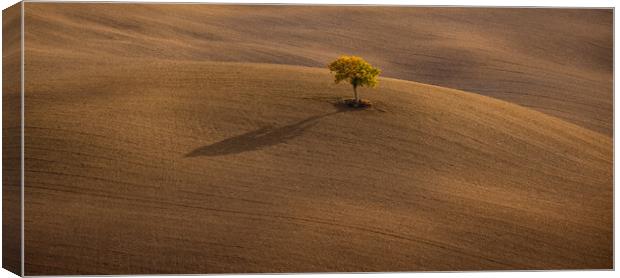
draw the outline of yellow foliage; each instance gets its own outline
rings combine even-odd
[[[343,55],[328,65],[328,69],[335,74],[335,83],[338,83],[344,80],[350,83],[355,89],[359,86],[374,87],[377,83],[377,77],[381,72],[380,70],[372,66],[361,57],[353,56],[347,56]]]

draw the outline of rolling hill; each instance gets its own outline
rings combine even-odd
[[[613,268],[611,94],[605,30],[572,28],[572,32],[597,45],[580,44],[580,58],[564,59],[571,53],[560,50],[548,55],[523,47],[490,51],[494,44],[469,45],[479,32],[500,37],[489,29],[507,29],[505,35],[520,34],[523,41],[533,39],[519,25],[497,26],[502,10],[402,9],[413,16],[385,18],[400,11],[394,8],[290,7],[235,7],[179,5],[87,5],[27,3],[26,16],[26,78],[25,269],[27,275],[76,274],[294,272],[548,269]],[[351,96],[350,87],[334,84],[328,70],[317,67],[338,52],[356,50],[386,71],[377,88],[360,92],[376,104],[370,110],[351,110],[339,105],[338,99]],[[523,16],[560,25],[598,22],[607,11],[580,14],[570,10],[554,11],[516,10],[503,13],[507,18]],[[346,46],[354,29],[329,29],[322,24],[354,26],[355,20],[369,17],[377,23],[362,42]],[[455,37],[431,39],[416,45],[421,37],[448,33]],[[557,34],[543,28],[530,32],[537,38]],[[439,53],[440,59],[413,54],[424,49]],[[549,49],[569,38],[559,36],[546,42]],[[480,20],[460,29],[451,21]],[[446,68],[462,71],[447,78]],[[543,101],[548,94],[563,101]],[[439,86],[471,88],[468,92]],[[508,97],[507,90],[520,95]]]
[[[112,4],[60,4],[28,3],[26,17],[29,48],[41,47],[56,54],[65,51],[95,55],[112,55],[116,60],[128,57],[161,58],[177,60],[270,63],[323,67],[337,55],[350,54],[362,56],[383,70],[385,76],[464,90],[505,100],[555,116],[610,136],[612,132],[613,18],[611,10],[458,8],[373,7],[338,6],[150,5]]]
[[[532,110],[474,94],[400,80],[382,79],[380,88],[371,93],[376,103],[375,110],[352,111],[336,105],[338,96],[350,96],[349,87],[332,85],[327,70],[301,67],[240,63],[170,62],[113,64],[102,62],[52,75],[31,73],[27,101],[27,217],[26,234],[28,273],[147,273],[359,271],[605,268],[611,266],[612,211],[610,138]]]

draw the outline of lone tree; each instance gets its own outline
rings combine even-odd
[[[354,56],[340,56],[339,58],[328,65],[328,69],[335,74],[335,83],[339,83],[344,80],[348,82],[353,86],[355,101],[356,104],[360,104],[361,101],[358,95],[357,88],[358,86],[373,87],[377,84],[377,77],[381,72],[380,70],[370,65],[370,64],[360,57]]]

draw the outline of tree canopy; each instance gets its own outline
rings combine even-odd
[[[332,73],[335,73],[335,83],[339,83],[342,81],[347,81],[353,86],[355,90],[358,86],[373,87],[377,84],[377,77],[381,72],[380,70],[374,67],[364,60],[363,58],[355,56],[341,56],[327,66]]]

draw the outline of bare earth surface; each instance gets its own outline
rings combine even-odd
[[[26,79],[25,274],[75,274],[298,272],[612,268],[612,12],[603,10],[476,9],[171,5],[26,4]],[[334,84],[324,65],[339,54],[359,54],[385,71],[378,88],[360,91],[376,105],[370,110],[350,110],[336,104],[339,98],[351,96],[351,87]]]

